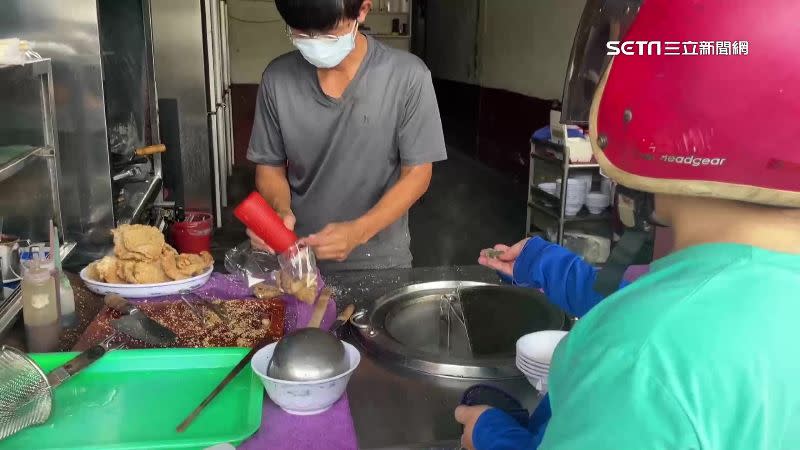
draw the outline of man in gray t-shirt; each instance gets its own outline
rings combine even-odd
[[[313,248],[323,271],[411,266],[410,246],[407,211],[428,189],[434,162],[447,159],[440,118],[430,73],[422,61],[410,53],[390,48],[370,37],[358,33],[358,24],[363,22],[371,6],[371,0],[321,0],[306,3],[289,0],[276,0],[276,6],[289,27],[292,41],[299,50],[276,58],[265,70],[259,90],[248,158],[257,164],[256,188],[306,243]],[[257,247],[264,243],[248,232]]]

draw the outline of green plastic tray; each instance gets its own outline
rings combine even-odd
[[[56,389],[53,413],[45,424],[24,430],[0,442],[0,449],[201,449],[221,443],[237,445],[257,431],[261,423],[264,388],[248,366],[206,407],[185,432],[179,434],[174,430],[182,421],[247,353],[248,349],[232,348],[210,348],[206,349],[173,349],[115,350]],[[76,353],[31,354],[46,373],[73,357]]]

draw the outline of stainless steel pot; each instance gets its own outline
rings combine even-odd
[[[370,309],[356,312],[350,320],[356,330],[356,341],[378,361],[402,366],[426,373],[444,377],[487,379],[513,378],[522,376],[515,365],[515,340],[525,334],[544,329],[569,329],[571,322],[567,315],[554,306],[537,290],[472,282],[440,281],[412,285],[390,293],[378,299]]]

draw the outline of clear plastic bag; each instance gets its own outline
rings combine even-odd
[[[224,265],[227,271],[238,280],[249,285],[248,280],[255,279],[266,279],[274,272],[281,269],[276,256],[267,252],[252,248],[250,241],[245,241],[225,253]]]
[[[281,254],[276,256],[259,250],[253,249],[249,241],[241,244],[227,252],[225,258],[225,266],[228,272],[244,282],[253,289],[254,294],[260,298],[270,298],[283,294],[290,295],[305,303],[313,304],[323,286],[314,254],[309,248],[296,245]]]

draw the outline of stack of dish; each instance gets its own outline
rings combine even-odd
[[[550,330],[546,330],[528,334],[520,338],[516,344],[516,364],[518,369],[523,373],[534,388],[543,393],[547,391],[548,377],[552,356],[559,342],[567,335],[567,331]]]
[[[541,190],[549,194],[554,196],[559,197],[560,193],[561,192],[557,190],[557,183],[553,182],[548,182],[544,183],[540,183],[538,186]]]
[[[570,178],[567,181],[565,212],[566,216],[575,216],[582,208],[585,202],[587,193],[586,188],[586,182],[584,179]],[[560,179],[556,184],[557,192],[561,193],[562,187]]]
[[[593,175],[590,173],[579,173],[570,178],[578,179],[583,181],[585,190],[587,194],[592,191],[593,181]]]
[[[607,194],[599,192],[590,192],[586,198],[586,205],[588,209],[591,214],[599,214],[603,212],[610,204],[610,196]]]

